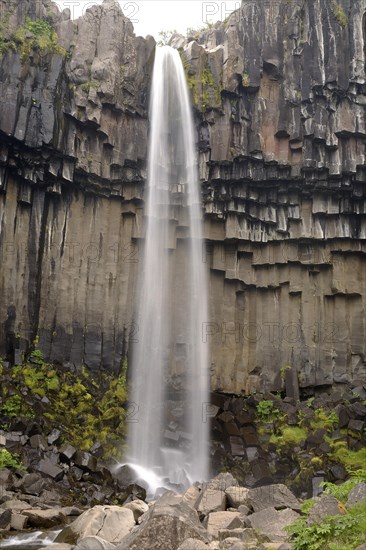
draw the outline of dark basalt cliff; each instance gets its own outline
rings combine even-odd
[[[175,35],[171,43],[180,49],[194,103],[207,244],[202,257],[210,269],[210,318],[201,333],[212,351],[212,388],[236,393],[280,388],[286,364],[297,369],[302,387],[362,380],[366,370],[366,232],[365,103],[366,0],[243,0],[242,5],[228,20],[188,40]],[[134,312],[137,273],[139,269],[139,244],[143,238],[143,217],[148,124],[147,110],[155,41],[134,36],[133,27],[113,0],[89,9],[83,17],[72,22],[67,10],[61,13],[50,0],[1,0],[0,59],[0,322],[2,326],[0,353],[18,357],[37,336],[46,358],[95,368],[118,369],[122,356],[131,352],[139,331]],[[58,35],[48,47],[36,43],[26,19],[46,19]],[[184,238],[184,223],[178,206],[172,248]]]

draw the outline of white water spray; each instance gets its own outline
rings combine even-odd
[[[206,414],[209,398],[208,374],[209,370],[208,345],[202,338],[203,325],[208,319],[206,266],[204,262],[202,228],[202,215],[195,149],[194,129],[189,96],[183,67],[178,51],[166,46],[156,50],[150,105],[151,130],[149,147],[148,192],[146,215],[146,233],[139,291],[138,324],[138,343],[134,344],[132,362],[132,401],[136,410],[135,422],[129,423],[129,462],[152,471],[161,478],[186,487],[190,482],[208,479],[208,421]]]

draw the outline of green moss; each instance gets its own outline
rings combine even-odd
[[[272,434],[269,442],[278,446],[298,446],[306,440],[308,434],[307,429],[296,426],[285,426],[280,429],[278,434]]]
[[[333,411],[327,411],[323,408],[315,409],[314,418],[310,423],[311,426],[314,430],[319,429],[325,429],[328,431],[332,431],[337,426],[339,419],[337,413]]]
[[[353,451],[342,446],[336,449],[332,454],[333,457],[350,471],[356,471],[354,470],[364,469],[366,464],[366,448],[363,448],[357,451]]]
[[[33,50],[38,50],[40,54],[55,53],[65,57],[69,54],[65,49],[58,44],[58,35],[52,27],[49,22],[44,19],[39,19],[33,20],[27,17],[24,25],[17,28],[15,32],[9,35],[7,29],[0,30],[0,57],[11,50],[20,52],[21,62],[25,62],[29,57]]]
[[[121,448],[121,442],[125,434],[125,404],[127,396],[126,385],[127,361],[122,362],[120,374],[116,375],[103,372],[96,381],[86,368],[82,368],[80,373],[61,370],[57,370],[51,365],[43,361],[43,357],[39,350],[35,350],[30,355],[29,362],[23,365],[14,367],[12,373],[13,383],[18,392],[26,386],[28,396],[47,397],[49,402],[44,408],[43,419],[37,419],[42,423],[46,423],[48,429],[57,428],[61,429],[64,434],[63,439],[81,449],[88,450],[97,441],[105,445],[105,457],[114,456],[120,456]],[[27,416],[29,412],[25,400],[16,395],[5,400],[5,416],[10,418],[16,416]]]
[[[217,108],[221,105],[221,99],[222,83],[221,81],[216,85],[213,74],[207,60],[206,65],[200,74],[192,74],[191,67],[182,50],[179,51],[186,76],[188,87],[191,93],[193,103],[201,110],[207,110]]]
[[[336,0],[332,0],[331,8],[334,15],[337,21],[342,28],[345,28],[348,24],[348,17],[345,12],[343,8],[340,4],[338,4]]]
[[[90,80],[80,85],[80,87],[84,92],[89,93],[90,89],[93,88],[98,88],[100,84],[101,83],[95,80]]]
[[[3,469],[7,468],[24,469],[24,466],[20,460],[18,455],[17,454],[13,454],[8,451],[5,449],[1,449],[0,452],[0,470]]]
[[[247,87],[249,87],[250,83],[250,79],[249,74],[247,71],[244,71],[242,77],[242,84],[244,88]]]

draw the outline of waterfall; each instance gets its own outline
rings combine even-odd
[[[139,267],[138,309],[137,314],[138,337],[132,351],[132,400],[137,414],[129,426],[129,460],[141,470],[148,470],[166,480],[185,486],[192,482],[208,479],[208,420],[205,413],[209,402],[209,371],[208,344],[203,341],[203,327],[208,318],[206,265],[204,261],[202,227],[202,213],[195,146],[195,133],[184,69],[178,51],[165,46],[156,49],[150,104],[150,128],[146,217],[146,231],[142,263]]]

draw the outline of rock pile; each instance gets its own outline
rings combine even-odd
[[[71,523],[63,528],[56,538],[52,550],[260,550],[273,549],[288,550],[292,548],[286,528],[301,517],[301,504],[294,494],[283,484],[273,484],[256,488],[242,488],[230,473],[222,473],[207,483],[191,486],[182,496],[168,490],[155,501],[148,504],[138,499],[123,506],[96,505],[83,513]],[[339,515],[347,512],[335,497],[324,494],[316,498],[313,508],[307,519],[309,525],[331,515]],[[28,508],[26,503],[7,501],[1,505],[0,518],[1,525],[9,524],[9,518],[15,509],[20,517],[30,517],[37,515]],[[359,483],[350,494],[346,506],[351,507],[361,502],[365,495],[366,483]],[[64,523],[71,510],[65,509],[47,511],[59,516],[59,524]]]

